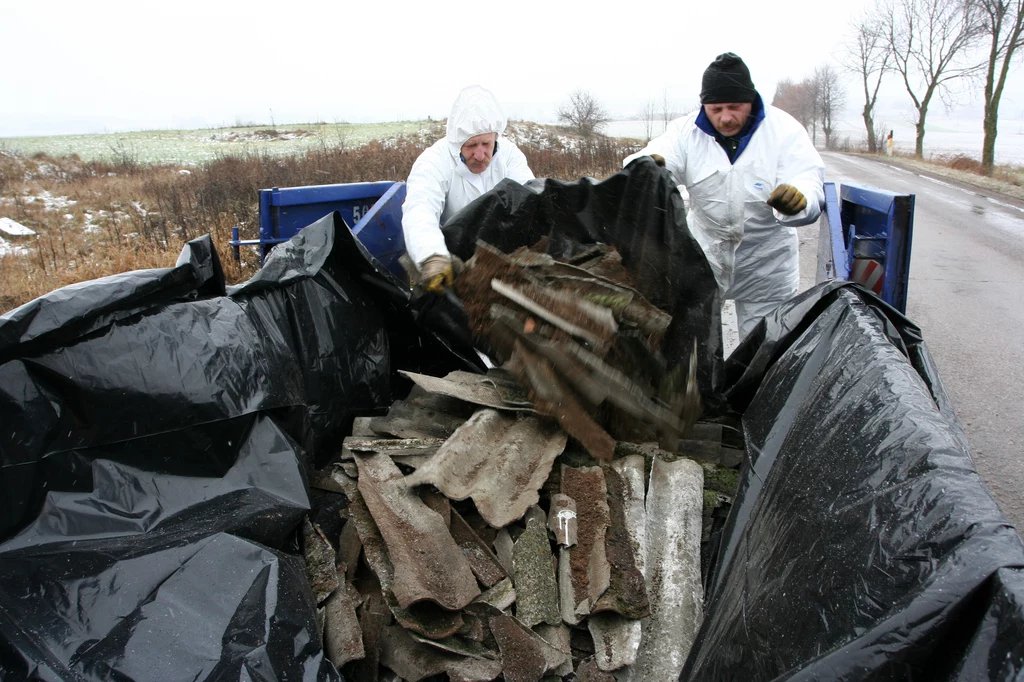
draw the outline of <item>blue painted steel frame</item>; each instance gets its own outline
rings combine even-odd
[[[834,279],[848,280],[850,276],[851,266],[843,238],[844,232],[841,221],[839,201],[835,183],[827,181],[824,185],[825,202],[826,206],[825,212],[819,222],[818,265],[816,280],[818,282]]]
[[[369,251],[403,281],[406,276],[398,261],[399,256],[405,251],[404,238],[401,228],[402,205],[405,199],[406,185],[402,182],[369,182],[267,189],[259,191],[259,238],[255,240],[239,240],[235,227],[231,243],[237,258],[239,245],[259,246],[261,264],[273,246],[291,238],[303,228],[333,211],[338,211],[342,218]]]
[[[379,261],[402,282],[407,281],[408,276],[398,259],[406,252],[402,227],[402,208],[406,196],[407,186],[404,182],[395,182],[373,205],[369,211],[364,211],[361,218],[351,227],[353,233],[374,257]]]
[[[390,182],[354,183],[267,189],[260,191],[260,230],[261,256],[265,257],[274,244],[289,240],[303,228],[335,210],[339,211],[347,224],[352,227],[394,183]]]
[[[826,210],[821,222],[817,280],[850,278],[850,271],[854,257],[867,257],[881,262],[885,270],[881,298],[905,314],[906,307],[915,199],[915,195],[897,194],[876,188],[843,184],[837,197],[835,183],[825,183]]]

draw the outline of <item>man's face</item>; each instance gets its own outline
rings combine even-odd
[[[714,103],[703,105],[706,115],[716,130],[724,136],[729,137],[738,134],[746,123],[751,113],[753,103]]]
[[[473,173],[478,174],[486,170],[490,163],[494,151],[494,147],[497,137],[497,133],[485,133],[471,138],[461,146],[461,153],[469,170]]]

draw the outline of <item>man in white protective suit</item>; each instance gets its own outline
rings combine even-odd
[[[818,220],[824,200],[823,187],[825,168],[804,127],[785,111],[764,104],[752,82],[748,68],[734,52],[720,54],[703,73],[700,110],[670,123],[665,133],[650,142],[642,151],[625,159],[624,166],[639,156],[649,156],[667,169],[688,194],[687,225],[706,254],[724,299],[735,300],[741,340],[764,315],[799,291],[798,237],[795,228]]]
[[[442,293],[453,281],[452,260],[440,228],[444,222],[472,201],[493,188],[505,177],[523,184],[534,178],[524,155],[513,143],[502,136],[506,126],[506,119],[494,95],[480,86],[469,86],[461,91],[453,105],[447,124],[446,137],[425,150],[414,163],[407,182],[407,195],[404,203],[402,224],[407,254],[420,270],[420,285],[435,293]]]

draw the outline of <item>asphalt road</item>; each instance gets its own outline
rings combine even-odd
[[[875,186],[895,192],[916,194],[907,314],[922,330],[926,343],[938,366],[939,376],[968,435],[975,466],[1011,523],[1024,532],[1024,202],[944,179],[928,177],[868,158],[823,153],[829,181]],[[801,250],[809,256],[816,250],[817,226],[801,229]],[[813,283],[813,259],[801,258],[804,283]]]

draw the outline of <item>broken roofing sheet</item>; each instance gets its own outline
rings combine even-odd
[[[533,411],[532,406],[524,390],[516,383],[515,379],[501,370],[494,370],[485,375],[476,374],[460,371],[453,372],[442,378],[405,371],[399,372],[427,391],[457,398],[466,402],[497,409]]]
[[[670,462],[655,457],[652,466],[646,504],[647,518],[646,538],[647,544],[646,570],[648,577],[646,588],[651,604],[651,616],[644,621],[642,640],[635,665],[630,668],[630,680],[678,679],[703,619],[703,589],[700,572],[700,550],[703,501],[703,469],[697,462],[681,458]]]
[[[356,460],[359,472],[358,487],[387,547],[388,555],[395,570],[392,590],[400,607],[406,608],[418,601],[429,600],[446,609],[455,610],[462,608],[481,593],[468,562],[459,550],[440,515],[425,504],[413,491],[396,465],[384,453],[369,456],[358,456]]]
[[[530,506],[536,504],[539,499],[538,491],[547,479],[555,459],[563,450],[568,439],[565,433],[547,422],[531,416],[515,417],[487,408],[477,412],[440,447],[434,457],[419,467],[406,481],[409,486],[433,484],[447,496],[456,500],[472,499],[481,516],[494,528],[501,528],[521,518]]]

